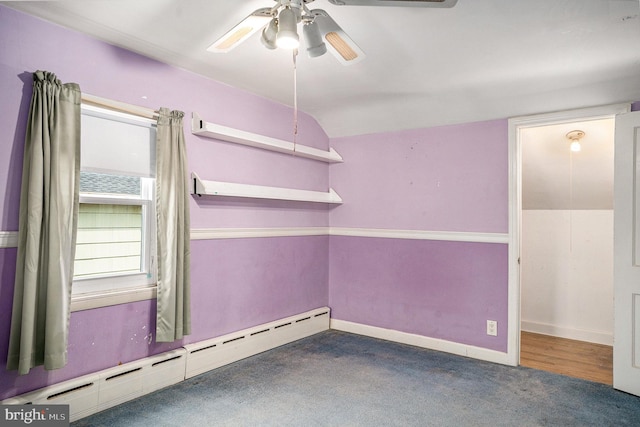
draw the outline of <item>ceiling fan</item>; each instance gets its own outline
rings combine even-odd
[[[357,45],[327,13],[321,9],[310,10],[307,5],[315,0],[273,0],[277,3],[273,7],[257,9],[212,44],[207,50],[211,52],[225,53],[233,49],[258,31],[262,29],[261,42],[269,49],[283,48],[288,49],[296,49],[300,46],[297,25],[302,23],[307,53],[309,57],[319,57],[329,50],[343,65],[349,65],[355,63],[364,58],[364,53]],[[429,7],[450,8],[456,4],[458,0],[328,0],[331,4],[341,6],[385,6],[408,7]]]

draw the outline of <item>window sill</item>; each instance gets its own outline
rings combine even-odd
[[[122,304],[152,299],[156,298],[156,286],[150,287],[121,290],[109,292],[99,292],[72,296],[71,305],[71,311],[74,312]]]

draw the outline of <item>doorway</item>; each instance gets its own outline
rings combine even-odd
[[[521,330],[534,333],[612,346],[613,342],[613,222],[614,118],[595,119],[535,126],[522,129],[520,135],[522,163],[521,214]]]
[[[629,104],[617,105],[510,119],[510,202],[509,353],[515,366],[521,363],[521,331],[568,341],[562,344],[586,342],[599,346],[610,347],[613,341],[613,132],[615,115],[629,110]],[[571,151],[571,132],[579,129],[581,151]]]

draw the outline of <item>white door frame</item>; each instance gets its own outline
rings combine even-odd
[[[617,114],[630,112],[631,107],[630,103],[617,104],[542,114],[510,118],[508,122],[509,189],[509,250],[508,261],[509,265],[508,286],[508,335],[507,356],[508,364],[518,367],[520,360],[520,306],[521,302],[520,273],[521,235],[522,170],[522,152],[520,136],[520,130],[524,128],[581,121],[612,118]]]

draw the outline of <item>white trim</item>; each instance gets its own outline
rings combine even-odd
[[[340,320],[332,318],[330,322],[330,329],[333,329],[390,341],[449,353],[495,363],[509,365],[513,365],[510,361],[507,353],[497,351],[474,346],[429,337],[393,330]]]
[[[446,231],[408,230],[382,229],[352,228],[330,227],[330,235],[335,236],[370,237],[400,239],[434,240],[441,241],[454,241],[484,243],[503,243],[505,244],[509,242],[509,235],[505,233],[458,232]]]
[[[409,230],[377,229],[331,227],[266,227],[264,228],[191,228],[190,233],[191,240],[206,240],[248,238],[283,237],[312,236],[323,236],[327,235],[338,236],[365,237],[401,239],[408,239],[488,243],[509,243],[509,235],[505,233],[450,232],[444,231]],[[17,247],[18,231],[0,231],[0,248]]]
[[[123,289],[110,292],[101,292],[73,295],[71,302],[71,311],[79,311],[109,306],[152,299],[156,297],[156,286],[131,289]],[[18,232],[10,232],[0,231],[0,248],[12,248],[17,247],[18,241]]]
[[[152,299],[156,298],[156,286],[151,287],[139,288],[132,289],[118,290],[110,292],[100,292],[85,294],[72,295],[71,306],[71,312],[98,308],[146,300]]]
[[[516,124],[518,128],[522,128],[565,123],[577,121],[582,121],[599,120],[605,118],[610,118],[618,114],[626,113],[630,111],[631,107],[631,103],[616,104],[573,110],[539,114],[527,116],[515,117],[509,119],[509,125]]]
[[[0,231],[0,248],[10,248],[17,247],[18,243],[18,231]]]
[[[521,330],[534,333],[547,335],[569,339],[583,341],[611,346],[613,345],[613,334],[611,333],[596,331],[571,328],[548,324],[521,320]]]
[[[242,238],[286,237],[309,236],[324,236],[329,235],[329,227],[285,227],[283,228],[215,228],[191,229],[190,233],[191,240],[229,239]]]
[[[368,237],[378,238],[447,241],[455,241],[475,243],[494,243],[507,244],[510,236],[506,233],[451,232],[442,231],[408,230],[352,228],[330,227],[283,227],[281,228],[213,228],[191,229],[191,240],[225,239],[240,238],[283,237],[330,235],[335,236]]]
[[[509,191],[509,259],[508,298],[508,357],[510,364],[515,365],[519,364],[520,356],[520,297],[520,268],[519,261],[521,250],[520,245],[521,219],[521,145],[519,137],[520,129],[530,127],[579,121],[593,120],[613,117],[617,114],[629,112],[631,108],[630,102],[611,105],[511,118],[508,121]]]
[[[97,106],[103,109],[124,113],[147,119],[156,123],[159,116],[158,112],[151,109],[114,100],[91,95],[86,93],[81,93],[81,100],[83,104],[83,108],[86,107]]]

